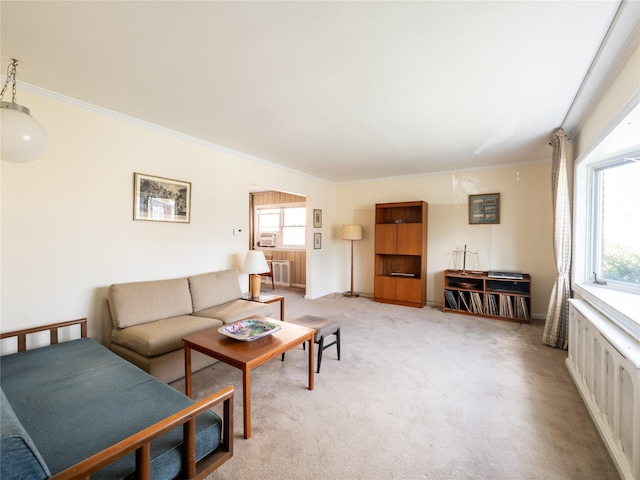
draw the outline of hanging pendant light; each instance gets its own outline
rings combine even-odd
[[[46,148],[47,140],[46,132],[41,124],[31,116],[29,109],[16,103],[16,78],[17,60],[13,59],[8,68],[6,82],[0,94],[1,101],[10,83],[12,86],[12,102],[0,101],[0,110],[1,150],[0,155],[2,159],[10,162],[23,163],[30,162],[40,157]]]

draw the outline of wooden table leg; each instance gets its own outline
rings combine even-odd
[[[281,321],[285,321],[284,311],[285,307],[284,302],[284,298],[283,298],[280,303],[280,319]]]
[[[314,364],[314,334],[312,334],[309,340],[309,359],[308,364],[309,362],[309,385],[308,389],[313,391],[314,387],[314,375],[315,371]]]
[[[243,368],[243,409],[244,431],[244,438],[248,440],[251,436],[251,414],[250,395],[251,373],[250,368]]]
[[[191,349],[187,346],[184,347],[185,361],[185,392],[188,397],[192,398],[192,381],[191,358]]]

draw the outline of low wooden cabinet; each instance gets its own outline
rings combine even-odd
[[[426,305],[426,270],[427,248],[427,203],[422,201],[376,204],[374,301],[422,308]]]
[[[489,272],[463,272],[456,270],[447,270],[444,274],[444,311],[448,312],[487,317],[524,323],[531,323],[531,277],[527,274],[522,274],[522,279],[506,278],[493,278],[489,276]]]

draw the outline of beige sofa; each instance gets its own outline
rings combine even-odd
[[[188,277],[165,280],[115,284],[109,288],[104,310],[105,321],[111,328],[111,350],[164,382],[170,382],[184,376],[184,360],[183,337],[210,328],[215,328],[254,315],[272,316],[271,305],[243,300],[237,270],[225,270]],[[192,352],[192,370],[196,371],[216,361],[197,352]]]

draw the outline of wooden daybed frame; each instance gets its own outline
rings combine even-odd
[[[151,441],[177,427],[183,426],[183,470],[179,478],[194,479],[202,479],[232,457],[233,453],[233,404],[234,388],[229,386],[158,422],[50,477],[51,480],[89,479],[92,474],[130,453],[135,452],[136,462],[136,475],[138,479],[150,480],[151,468]],[[198,462],[196,462],[196,416],[221,403],[223,404],[223,415],[222,440],[217,449],[210,453]],[[62,322],[10,332],[0,333],[0,340],[17,337],[18,353],[27,350],[27,335],[48,330],[50,334],[50,344],[58,344],[58,329],[79,324],[81,338],[87,337],[87,318]]]

